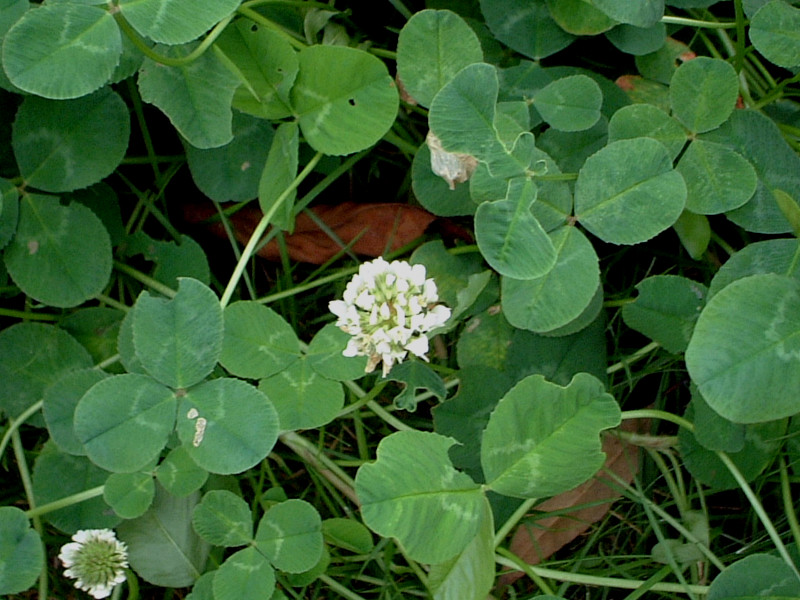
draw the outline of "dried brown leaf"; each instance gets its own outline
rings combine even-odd
[[[335,205],[320,205],[310,209],[338,239],[333,238],[308,215],[304,213],[298,214],[293,233],[284,235],[289,255],[292,260],[318,264],[322,264],[337,254],[344,247],[348,247],[357,254],[373,257],[401,248],[419,238],[435,217],[423,209],[398,203],[357,203],[348,201]],[[230,217],[238,241],[246,243],[263,215],[258,208],[246,207]],[[213,209],[195,206],[187,210],[187,220],[194,222],[202,221],[213,215]],[[280,256],[277,242],[273,240],[258,251],[259,255],[269,260],[279,260]],[[219,223],[210,227],[215,234],[225,237],[225,231]]]

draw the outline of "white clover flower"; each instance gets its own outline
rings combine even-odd
[[[426,271],[423,264],[411,265],[404,261],[393,261],[389,263],[381,257],[361,265],[359,271],[346,286],[342,300],[330,301],[329,308],[338,318],[336,325],[352,336],[342,355],[350,357],[363,355],[369,357],[366,372],[372,372],[379,363],[383,362],[383,376],[387,375],[393,366],[406,358],[409,352],[427,361],[428,343],[426,333],[445,324],[451,314],[450,309],[438,303],[437,287],[433,279],[426,278]]]
[[[76,579],[75,587],[85,591],[95,598],[100,599],[110,596],[114,587],[126,579],[124,568],[128,567],[127,546],[116,539],[115,533],[108,529],[91,529],[89,530],[80,530],[71,537],[73,541],[62,546],[58,557],[66,568],[64,573],[66,577]]]

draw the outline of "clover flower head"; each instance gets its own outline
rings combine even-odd
[[[66,568],[64,573],[66,577],[76,579],[75,587],[87,592],[95,598],[100,599],[110,596],[114,587],[126,579],[124,569],[128,567],[127,545],[117,540],[114,532],[108,529],[78,530],[72,537],[73,541],[62,546],[58,557]]]
[[[347,285],[342,300],[330,301],[329,308],[338,318],[336,325],[352,336],[343,354],[348,357],[364,355],[369,357],[366,372],[372,372],[379,363],[383,362],[383,377],[387,375],[393,366],[406,358],[409,352],[427,361],[428,343],[426,333],[445,324],[451,314],[450,309],[438,303],[437,287],[433,279],[427,278],[424,265],[411,265],[404,261],[394,261],[390,263],[381,258],[362,264],[358,272]]]

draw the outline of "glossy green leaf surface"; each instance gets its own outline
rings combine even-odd
[[[543,276],[555,266],[557,255],[553,243],[531,212],[531,205],[535,200],[535,188],[532,182],[526,179],[509,189],[509,196],[505,199],[483,203],[478,207],[475,217],[475,235],[481,252],[489,264],[503,276],[527,280]]]
[[[296,177],[298,167],[299,133],[297,123],[284,123],[279,125],[269,149],[265,165],[258,183],[258,194],[259,204],[263,213],[272,215],[271,224],[282,229],[291,231],[294,227],[293,209],[297,191],[286,192]]]
[[[790,231],[790,226],[775,201],[772,190],[780,189],[795,198],[800,197],[800,158],[787,143],[776,124],[770,119],[754,110],[736,110],[721,127],[702,136],[704,139],[724,144],[740,154],[753,165],[759,178],[755,194],[744,206],[725,214],[730,220],[749,231],[765,233],[782,233]]]
[[[667,148],[671,159],[676,159],[687,142],[687,133],[678,121],[659,108],[651,104],[633,104],[617,110],[608,123],[608,142],[639,137],[651,137],[663,143]]]
[[[0,508],[0,594],[13,594],[21,592],[34,585],[45,563],[45,554],[43,545],[38,535],[31,527],[30,522],[23,511],[15,507],[5,506]]]
[[[42,410],[46,425],[53,441],[63,452],[75,455],[86,455],[83,446],[75,436],[73,422],[75,409],[79,400],[94,384],[106,378],[108,374],[93,368],[66,372],[54,384],[47,387],[44,393]]]
[[[723,60],[704,57],[683,63],[675,72],[670,83],[670,101],[675,117],[690,130],[696,133],[708,131],[721,125],[731,114],[735,108],[739,86],[735,70],[732,66]]]
[[[21,173],[28,186],[50,192],[64,192],[86,187],[99,181],[111,173],[121,162],[127,149],[130,127],[128,109],[120,96],[107,87],[90,95],[67,101],[59,101],[29,96],[18,109],[13,129],[12,146]]]
[[[574,75],[569,77],[558,79],[541,89],[533,98],[533,104],[544,120],[555,129],[562,131],[582,131],[590,128],[600,119],[600,108],[602,104],[602,93],[598,85],[591,79],[584,75]]]
[[[500,138],[494,125],[499,85],[496,68],[486,63],[475,63],[464,68],[438,92],[431,105],[429,115],[429,126],[441,142],[443,149],[449,152],[468,154],[485,163],[493,176],[505,178],[524,174],[528,162],[512,155]]]
[[[210,549],[209,545],[196,534],[191,524],[191,514],[199,499],[199,494],[178,498],[169,495],[160,486],[156,486],[155,502],[145,514],[136,519],[124,521],[117,529],[119,539],[127,544],[130,564],[140,577],[153,584],[168,587],[184,587],[192,585],[204,570]]]
[[[310,367],[318,374],[328,379],[339,381],[344,381],[357,379],[364,375],[368,357],[363,356],[353,357],[346,357],[342,355],[351,336],[343,331],[333,323],[329,323],[317,332],[312,339],[307,350],[307,361]]]
[[[228,557],[215,573],[213,581],[213,597],[218,600],[259,600],[271,595],[275,587],[275,576],[274,571],[268,560],[255,547],[248,547]]]
[[[595,35],[606,31],[614,26],[616,22],[591,4],[582,0],[547,0],[547,6],[551,16],[563,30],[575,35]]]
[[[121,13],[140,34],[156,42],[166,44],[182,44],[193,40],[213,27],[216,23],[232,13],[239,4],[238,0],[120,0],[119,5]]]
[[[199,489],[205,484],[209,474],[206,470],[197,465],[191,458],[185,447],[180,446],[171,450],[158,466],[155,471],[156,479],[172,496],[185,496]]]
[[[751,164],[737,152],[721,144],[702,140],[694,140],[681,157],[676,169],[684,178],[687,188],[686,208],[694,213],[703,214],[717,214],[738,208],[748,202],[756,191],[758,180],[757,173]]]
[[[155,483],[152,476],[148,473],[142,471],[129,473],[113,473],[105,481],[103,492],[103,499],[120,517],[128,519],[141,517],[151,505],[155,495]]]
[[[598,289],[600,275],[598,258],[591,244],[584,234],[576,227],[565,226],[548,235],[557,254],[555,264],[551,270],[542,276],[525,280],[503,277],[501,281],[501,299],[504,313],[509,322],[516,327],[542,333],[562,327],[580,315],[589,304]]]
[[[15,417],[42,398],[47,388],[68,372],[92,367],[92,361],[87,351],[73,338],[63,330],[51,325],[28,322],[23,322],[11,326],[0,332],[0,379],[3,383],[4,392],[0,400],[0,408],[5,416]]]
[[[291,326],[272,309],[262,304],[250,301],[241,301],[230,304],[224,311],[224,340],[219,361],[226,369],[237,376],[251,378],[265,378],[280,372],[299,358],[299,341]]]
[[[5,254],[5,264],[14,281],[30,296],[46,304],[61,307],[76,306],[100,293],[107,284],[111,273],[111,247],[108,234],[100,221],[91,210],[77,203],[63,207],[55,197],[40,195],[27,195],[21,200],[19,223],[16,235]]]
[[[641,0],[633,2],[626,0],[594,0],[594,5],[612,18],[620,22],[627,23],[639,27],[650,27],[660,19],[664,13],[664,0]]]
[[[709,298],[734,281],[750,275],[772,273],[800,279],[800,270],[798,266],[797,258],[800,254],[800,245],[796,239],[788,238],[779,238],[755,242],[747,246],[728,259],[716,273],[709,286]]]
[[[571,44],[575,37],[562,29],[551,16],[545,0],[481,0],[481,10],[486,20],[487,25],[497,39],[513,49],[534,60],[538,60],[562,50]]]
[[[265,458],[272,449],[277,439],[278,429],[278,417],[275,409],[267,397],[253,386],[244,381],[231,378],[218,378],[191,388],[182,398],[178,407],[177,432],[189,455],[197,465],[212,473],[225,474],[239,473],[252,467]]]
[[[167,300],[144,292],[139,296],[134,309],[133,334],[136,355],[148,373],[164,384],[174,388],[182,388],[196,384],[211,372],[221,353],[223,341],[223,315],[218,299],[212,290],[198,281],[190,278],[182,278],[179,284],[179,290],[173,299]]]
[[[796,32],[800,29],[800,9],[782,0],[773,0],[762,6],[752,18],[749,36],[752,43],[763,56],[776,65],[786,68],[791,68],[800,65],[800,40]]]
[[[606,37],[621,51],[637,56],[645,55],[655,52],[665,44],[666,40],[666,27],[662,22],[658,22],[649,27],[639,27],[627,24],[621,24],[606,33]]]
[[[485,600],[494,583],[495,576],[494,561],[494,526],[490,503],[485,499],[484,506],[484,514],[479,531],[475,537],[459,555],[448,561],[432,566],[428,576],[428,584],[434,600]]]
[[[235,111],[232,122],[232,131],[233,139],[227,144],[217,148],[199,149],[187,144],[186,151],[189,167],[195,184],[208,197],[219,202],[232,201],[245,201],[256,197],[258,193],[258,183],[265,164],[274,133],[270,123]]]
[[[744,558],[732,564],[716,577],[709,588],[707,600],[725,600],[733,598],[741,598],[776,597],[781,599],[795,597],[800,595],[800,584],[794,571],[784,560],[776,556],[758,553]]]
[[[322,558],[323,542],[321,519],[315,507],[304,500],[290,499],[273,506],[266,512],[259,522],[255,538],[256,548],[267,557],[274,567],[288,573],[300,573],[310,569]]]
[[[672,275],[659,275],[644,279],[636,286],[638,295],[635,301],[623,307],[622,316],[626,324],[633,329],[660,343],[664,348],[673,353],[680,353],[685,351],[693,332],[694,326],[706,300],[707,288],[702,284],[683,277]]]
[[[251,510],[242,498],[226,490],[211,490],[204,495],[200,503],[195,506],[192,516],[192,524],[196,532],[205,540],[214,545],[228,547],[245,545],[253,540],[253,530]]]
[[[69,455],[60,451],[50,442],[44,447],[34,463],[32,480],[34,492],[38,502],[42,505],[69,497],[84,491],[104,485],[109,474],[89,461],[86,457]],[[72,504],[46,514],[43,518],[62,532],[72,534],[80,529],[103,528],[113,528],[122,520],[111,511],[102,496],[96,496],[83,502]]]
[[[480,488],[466,475],[453,469],[447,453],[455,440],[432,433],[413,431],[401,431],[384,438],[378,446],[376,462],[361,466],[356,477],[356,491],[362,504],[362,514],[365,524],[379,534],[397,538],[411,557],[425,563],[440,563],[456,556],[472,541],[480,528],[484,497]],[[449,531],[449,536],[438,535],[436,531]]]
[[[465,21],[454,12],[447,10],[434,10],[428,9],[416,13],[408,21],[399,34],[397,45],[397,65],[398,75],[407,93],[423,106],[429,106],[436,93],[463,67],[483,60],[483,52],[477,36]]]
[[[798,342],[800,327],[800,284],[796,279],[772,274],[746,276],[733,282],[714,295],[701,313],[686,352],[686,361],[689,373],[710,406],[726,419],[741,423],[753,423],[774,420],[800,412],[800,403],[793,391],[800,383],[800,349]],[[768,396],[772,400],[766,405],[760,399]]]
[[[260,381],[259,388],[272,402],[277,412],[281,430],[311,429],[331,422],[344,405],[344,392],[340,383],[319,375],[307,359],[301,359],[294,362],[278,373]],[[363,374],[363,368],[359,374]]]
[[[620,424],[620,410],[615,400],[606,392],[602,383],[591,375],[579,372],[565,388],[548,382],[540,374],[527,377],[511,389],[500,401],[491,416],[483,435],[481,460],[489,488],[504,495],[521,498],[530,498],[551,496],[571,489],[587,480],[602,466],[605,456],[601,449],[600,431]]]
[[[48,3],[39,10],[28,10],[5,35],[2,56],[3,67],[11,83],[21,89],[45,98],[60,99],[77,98],[89,94],[107,83],[119,61],[122,48],[120,32],[110,12],[101,8],[70,3]]]
[[[166,114],[177,131],[195,148],[213,148],[228,144],[233,138],[231,105],[234,93],[240,81],[213,52],[205,52],[197,59],[183,66],[168,66],[157,63],[147,58],[139,72],[138,85],[142,100],[156,106]],[[157,50],[171,56],[178,57],[185,56],[191,50],[192,46],[168,48],[157,46]]]
[[[145,375],[133,374],[123,374],[104,379],[93,386],[82,398],[76,407],[74,420],[75,434],[84,447],[90,459],[100,467],[113,472],[132,472],[142,469],[161,452],[175,424],[176,399],[173,391]]]
[[[216,40],[215,49],[222,60],[240,81],[233,98],[233,107],[239,110],[264,119],[279,119],[290,115],[289,92],[294,82],[299,67],[297,54],[285,38],[278,33],[260,25],[246,20],[237,20],[226,28],[222,35]]]
[[[672,225],[680,215],[685,205],[686,186],[680,174],[675,171],[665,146],[654,139],[641,137],[613,142],[587,159],[579,174],[575,187],[575,216],[589,231],[605,241],[617,244],[633,244],[645,241]]]
[[[399,102],[397,89],[383,62],[364,51],[350,47],[316,45],[304,49],[299,55],[299,72],[291,93],[291,103],[306,141],[316,150],[326,154],[341,155],[353,153],[373,145],[385,134],[395,119]]]

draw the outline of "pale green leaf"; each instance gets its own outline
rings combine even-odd
[[[672,275],[657,275],[645,279],[635,286],[639,294],[635,301],[623,307],[622,316],[628,326],[658,342],[668,351],[676,354],[684,352],[692,335],[693,329],[701,310],[705,304],[707,289],[704,285],[683,277]]]
[[[173,125],[189,143],[197,148],[210,148],[223,146],[233,139],[231,102],[239,81],[214,52],[205,52],[200,57],[185,65],[179,66],[168,66],[146,59],[139,72],[138,85],[142,100],[156,106],[167,115]],[[185,56],[194,46],[169,48],[157,46],[156,50],[170,56],[177,57]]]
[[[232,124],[233,140],[222,147],[207,149],[197,149],[190,145],[186,147],[187,161],[195,184],[208,197],[219,202],[251,200],[258,195],[258,184],[273,138],[274,132],[269,122],[240,113],[234,112]]]
[[[55,197],[40,195],[25,195],[21,201],[19,223],[15,238],[5,252],[5,264],[15,283],[28,295],[43,303],[53,306],[68,307],[76,306],[102,292],[109,280],[112,264],[111,244],[108,234],[100,221],[91,210],[77,203],[63,207]]]
[[[319,375],[307,359],[302,359],[293,362],[281,371],[259,382],[259,388],[272,402],[278,414],[281,430],[311,429],[322,426],[332,421],[344,406],[344,392],[339,382]],[[364,375],[362,366],[359,375]]]
[[[148,373],[164,384],[174,388],[188,387],[201,381],[212,371],[220,355],[223,342],[223,314],[217,298],[212,290],[198,281],[190,278],[180,278],[178,293],[170,300],[153,296],[148,292],[142,292],[134,306],[133,333],[136,355]]]
[[[67,3],[47,3],[34,10],[28,10],[5,35],[2,56],[3,67],[11,83],[21,89],[45,98],[60,99],[77,98],[91,93],[107,83],[119,61],[122,48],[120,32],[110,12],[99,7]]]
[[[194,509],[192,516],[192,524],[196,532],[205,540],[214,545],[227,547],[247,545],[253,540],[253,530],[252,517],[250,508],[242,498],[226,490],[211,490],[204,495],[201,501]]]
[[[259,523],[255,538],[256,548],[266,556],[274,567],[289,573],[299,573],[309,570],[320,560],[323,550],[323,541],[321,519],[316,509],[310,503],[297,499],[290,499],[273,506],[267,510]]]
[[[800,400],[795,392],[800,384],[800,282],[793,278],[771,274],[760,274],[738,279],[715,294],[709,301],[700,315],[686,353],[686,362],[689,373],[710,406],[724,418],[739,423],[754,423],[774,420],[800,412]],[[769,397],[770,403],[762,402]]]
[[[3,393],[0,397],[0,408],[5,416],[14,418],[42,398],[47,388],[68,372],[93,367],[92,360],[87,350],[65,331],[52,325],[30,322],[19,322],[0,331],[0,379],[3,383]]]
[[[155,483],[151,474],[146,472],[134,472],[130,473],[113,473],[106,479],[103,490],[103,498],[119,517],[127,519],[137,518],[144,514],[151,505],[155,495]]]
[[[268,455],[277,440],[278,430],[278,414],[269,399],[255,387],[242,380],[230,378],[218,378],[193,387],[183,396],[178,408],[177,427],[178,435],[192,460],[199,466],[212,473],[223,474],[240,473],[256,465]]]
[[[283,35],[266,27],[248,20],[237,20],[226,28],[222,35],[218,38],[214,47],[223,61],[241,82],[234,95],[233,107],[242,111],[264,119],[278,119],[290,116],[289,93],[298,71],[298,58],[296,52]]]
[[[452,558],[465,549],[479,531],[483,514],[484,495],[480,487],[466,475],[455,470],[450,463],[447,450],[454,444],[454,440],[434,433],[415,431],[400,431],[383,438],[377,449],[377,461],[360,467],[356,477],[356,492],[362,504],[361,510],[365,524],[380,535],[397,538],[411,559],[426,563],[440,563]],[[448,536],[440,535],[441,531],[448,531]]]
[[[59,101],[35,97],[27,97],[17,112],[12,135],[12,147],[22,176],[28,186],[51,192],[69,191],[89,186],[109,175],[121,162],[127,149],[130,130],[129,111],[121,97],[107,87],[90,95],[73,100]]]
[[[602,93],[598,84],[585,75],[574,75],[555,80],[536,93],[533,98],[533,104],[545,121],[552,127],[561,131],[581,131],[589,129],[600,119],[600,108],[602,104]]]
[[[140,34],[156,42],[166,44],[182,44],[193,40],[212,28],[216,23],[231,14],[239,5],[239,0],[119,0],[119,8],[122,14]]]
[[[575,218],[591,232],[607,242],[618,244],[633,244],[646,241],[670,226],[678,219],[685,205],[686,187],[682,177],[672,167],[672,162],[665,146],[654,139],[643,137],[613,142],[587,159],[579,174],[575,187]]]
[[[598,258],[590,242],[577,227],[565,226],[549,234],[556,256],[555,264],[551,270],[542,276],[525,280],[506,277],[501,278],[501,297],[504,314],[510,323],[516,327],[538,332],[548,332],[563,326],[575,319],[584,311],[596,293],[600,282]]]
[[[272,215],[270,222],[274,226],[291,232],[294,228],[294,203],[296,196],[296,190],[286,193],[297,175],[299,144],[299,131],[296,123],[284,123],[279,125],[269,149],[265,165],[261,174],[258,186],[258,195],[259,205],[263,213]]]
[[[428,9],[415,13],[405,24],[399,35],[397,45],[397,67],[398,75],[407,93],[423,106],[429,107],[436,93],[461,69],[470,64],[483,61],[483,52],[477,36],[470,26],[458,15],[448,10],[436,10]]]
[[[156,486],[155,501],[149,510],[139,518],[125,521],[119,525],[117,531],[119,539],[127,545],[130,565],[140,577],[155,585],[174,588],[191,586],[204,570],[210,546],[194,532],[191,523],[191,514],[199,499],[199,493],[180,498],[169,495],[160,486]]]
[[[670,84],[670,103],[675,117],[690,130],[696,133],[712,130],[722,124],[733,112],[738,97],[739,83],[734,67],[723,60],[704,57],[685,62],[675,71]]]
[[[578,486],[597,472],[603,464],[605,456],[601,449],[600,432],[620,424],[620,408],[598,379],[585,373],[578,373],[566,388],[550,383],[541,375],[528,376],[510,390],[500,401],[491,416],[484,432],[481,450],[481,460],[489,488],[504,495],[522,498],[531,498],[553,496]]]
[[[41,573],[45,563],[45,556],[44,547],[38,535],[31,527],[30,522],[23,511],[18,508],[4,505],[0,510],[0,594],[15,594],[24,591],[33,586]]]
[[[398,92],[385,64],[365,51],[351,47],[314,45],[304,49],[299,53],[300,68],[295,84],[291,91],[291,102],[306,141],[316,150],[325,154],[342,155],[360,151],[373,145],[388,131],[395,119],[399,103]]]
[[[499,41],[530,58],[537,60],[551,55],[569,46],[575,37],[562,29],[553,19],[544,0],[481,0],[480,5],[488,27]]]
[[[159,455],[174,427],[176,403],[174,392],[145,375],[133,374],[121,374],[97,382],[82,398],[75,409],[74,425],[77,438],[83,444],[90,459],[101,468],[114,472],[131,472],[140,470]]]
[[[615,20],[623,23],[627,23],[639,27],[650,27],[660,20],[664,13],[664,0],[593,0],[593,5]]]
[[[237,376],[255,379],[268,377],[283,370],[300,357],[299,341],[293,329],[280,315],[270,308],[260,303],[249,301],[240,301],[231,304],[224,310],[225,330],[220,363],[229,371]]]
[[[255,547],[248,547],[228,557],[215,573],[213,583],[213,596],[215,600],[262,600],[270,597],[275,587],[275,575],[272,567],[264,556]]]
[[[536,197],[536,188],[530,180],[526,178],[512,182],[506,199],[483,203],[479,206],[475,216],[475,233],[478,246],[487,262],[502,275],[515,279],[528,280],[542,277],[556,265],[557,254],[552,242],[531,211],[531,207]]]
[[[494,523],[490,503],[485,499],[481,526],[475,537],[459,555],[444,563],[433,565],[428,574],[428,586],[432,593],[434,600],[485,600],[494,584],[495,576],[494,551]]]
[[[752,18],[749,30],[749,37],[754,46],[766,59],[779,66],[789,68],[800,66],[800,9],[782,0],[772,0],[760,8]]]

